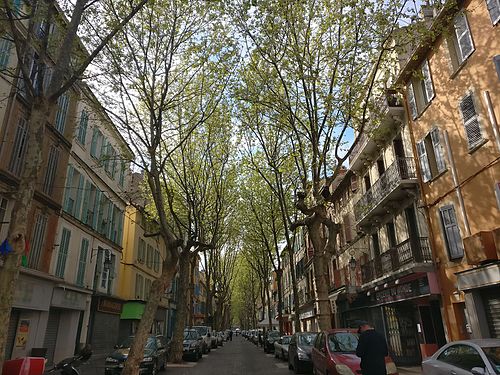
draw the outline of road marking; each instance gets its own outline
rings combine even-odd
[[[284,363],[275,363],[275,365],[279,368],[284,369],[288,368],[288,364]]]
[[[197,365],[197,363],[196,362],[192,362],[176,363],[168,362],[167,365],[168,368],[191,368]]]

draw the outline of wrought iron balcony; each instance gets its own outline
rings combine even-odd
[[[382,206],[390,200],[397,200],[402,198],[404,194],[403,189],[417,184],[415,164],[413,158],[409,157],[405,158],[399,157],[387,169],[365,194],[359,200],[355,205],[354,210],[356,221],[358,225],[362,225],[366,223],[371,215],[375,215],[384,214],[387,210]]]
[[[432,264],[432,255],[427,237],[420,237],[413,240],[409,239],[390,249],[374,259],[361,266],[362,283],[365,284],[377,279],[397,273],[416,265],[425,263]]]

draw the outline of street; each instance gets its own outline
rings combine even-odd
[[[273,354],[265,354],[262,348],[256,346],[240,336],[235,336],[232,341],[225,342],[223,347],[216,349],[212,349],[211,353],[207,355],[203,355],[203,359],[198,362],[185,362],[181,364],[168,363],[166,371],[160,372],[160,374],[191,375],[262,375],[293,374],[288,369],[287,362],[281,360],[275,359]],[[81,375],[91,375],[104,374],[104,358],[94,358],[87,364],[80,366]],[[416,375],[421,373],[418,368],[409,368],[407,369],[399,369],[399,375]]]

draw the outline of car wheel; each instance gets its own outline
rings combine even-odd
[[[155,360],[153,363],[153,366],[151,370],[151,375],[157,375],[158,371],[157,367],[157,363]]]
[[[293,368],[294,366],[294,372],[297,374],[301,373],[300,372],[300,364],[298,358],[294,358],[294,363]]]
[[[195,352],[192,357],[193,362],[197,362],[199,360],[199,356],[197,352]]]

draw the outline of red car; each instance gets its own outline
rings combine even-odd
[[[358,335],[356,330],[350,329],[331,329],[318,334],[312,349],[313,374],[318,375],[352,375],[361,374],[360,363],[361,359],[355,354],[358,341]],[[389,375],[397,374],[397,368],[392,360],[389,356],[385,358],[387,373]]]

